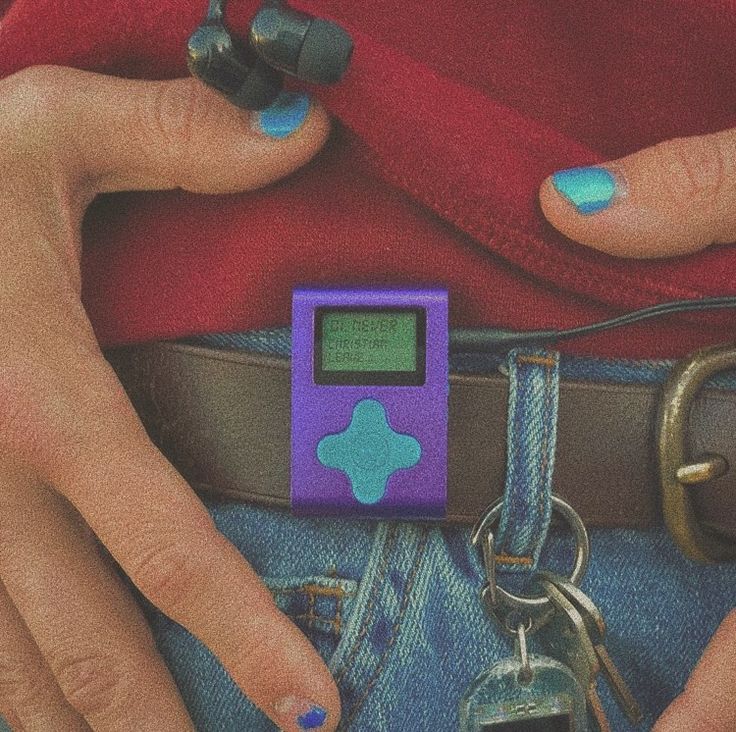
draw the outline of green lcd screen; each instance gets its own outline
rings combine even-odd
[[[424,376],[425,336],[424,310],[391,308],[377,309],[347,309],[325,308],[318,311],[316,333],[316,369],[317,383],[332,384],[412,384],[423,383]]]

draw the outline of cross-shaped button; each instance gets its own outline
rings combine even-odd
[[[317,457],[324,466],[343,471],[350,480],[353,493],[356,499],[363,504],[374,504],[383,497],[390,476],[398,470],[412,467],[417,464],[421,456],[421,444],[412,436],[395,432],[388,423],[384,406],[376,399],[363,399],[355,405],[349,426],[342,432],[325,436],[318,444]]]

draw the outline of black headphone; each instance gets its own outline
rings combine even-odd
[[[225,0],[210,0],[208,12],[204,22],[197,28],[188,41],[188,65],[192,74],[219,91],[236,106],[253,110],[262,109],[270,105],[281,91],[284,73],[290,74],[304,81],[322,84],[330,84],[339,81],[350,61],[353,45],[350,35],[341,27],[335,23],[291,9],[282,0],[266,0],[252,21],[247,42],[232,35],[225,25],[224,12]]]

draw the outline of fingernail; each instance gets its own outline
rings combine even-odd
[[[552,179],[553,186],[557,192],[574,205],[578,212],[583,215],[590,215],[606,209],[621,192],[617,179],[611,171],[601,167],[579,167],[559,171],[553,174]]]
[[[283,139],[299,129],[308,115],[310,106],[310,98],[307,94],[294,92],[282,92],[273,104],[255,115],[255,121],[257,129],[264,134],[275,139]]]
[[[286,723],[291,725],[295,723],[300,730],[307,730],[318,729],[322,727],[326,721],[328,714],[326,710],[320,706],[310,701],[300,699],[296,697],[287,697],[275,705],[276,713]]]

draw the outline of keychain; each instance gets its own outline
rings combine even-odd
[[[514,595],[496,584],[494,538],[491,528],[500,514],[501,500],[492,505],[473,530],[471,543],[481,547],[488,581],[480,594],[486,607],[505,632],[515,637],[515,655],[500,661],[475,679],[460,702],[460,732],[576,732],[589,729],[587,710],[590,710],[599,732],[610,732],[610,727],[597,693],[597,683],[601,674],[607,679],[619,704],[633,723],[641,721],[641,710],[604,646],[605,623],[599,610],[578,586],[587,568],[589,556],[589,539],[581,518],[568,504],[553,495],[552,505],[570,524],[576,539],[576,564],[569,579],[546,572],[538,572],[537,579],[543,594],[534,596]],[[530,655],[527,650],[527,638],[537,632],[544,647],[550,656]]]
[[[523,623],[516,628],[515,656],[501,660],[477,678],[469,688],[460,703],[460,732],[587,732],[588,727],[584,692],[572,671],[561,663],[549,657],[528,654],[525,627]]]
[[[491,528],[499,516],[502,504],[500,500],[491,506],[473,530],[471,539],[473,544],[482,548],[487,580],[481,595],[486,607],[505,632],[515,637],[515,653],[513,657],[501,660],[474,680],[460,702],[460,732],[588,732],[585,689],[568,665],[547,656],[527,654],[527,638],[549,622],[557,611],[550,598],[544,595],[527,597],[512,594],[496,584],[494,538]],[[578,584],[586,570],[589,554],[589,541],[585,528],[576,512],[562,500],[552,496],[552,507],[568,520],[576,537],[576,559],[571,581]],[[523,622],[515,622],[521,616]]]

